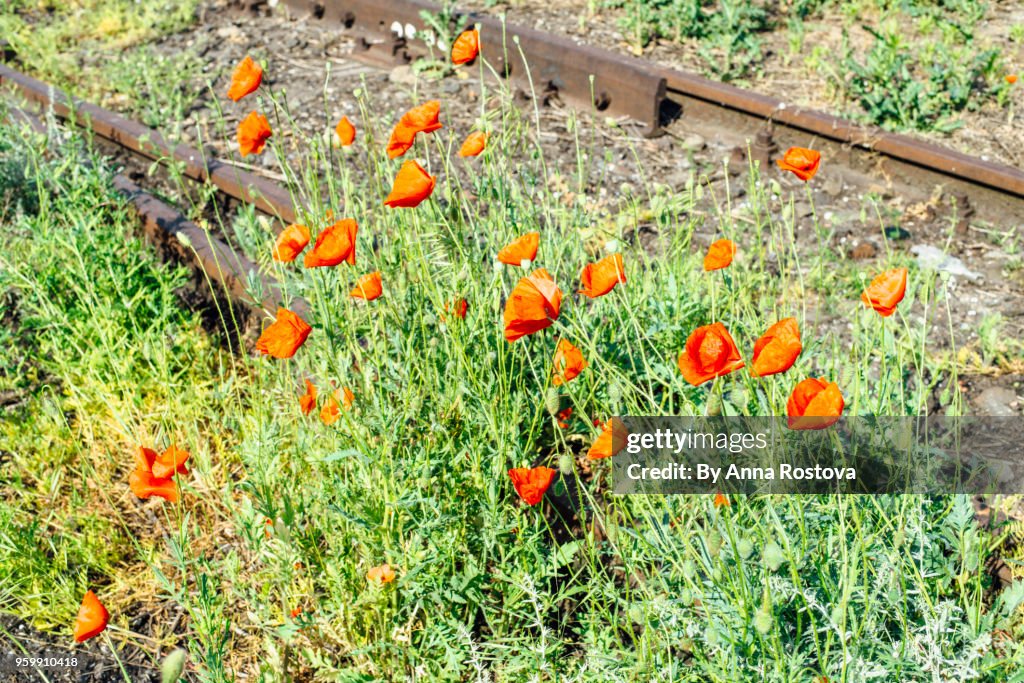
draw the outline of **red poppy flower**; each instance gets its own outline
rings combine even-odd
[[[784,318],[773,325],[755,343],[750,371],[753,376],[767,376],[784,372],[792,366],[802,350],[801,337],[796,318]]]
[[[385,584],[394,581],[395,577],[395,572],[390,566],[390,565],[386,563],[372,568],[367,573],[367,578],[370,582],[378,584]]]
[[[730,507],[730,502],[728,498],[725,494],[719,492],[715,494],[714,501],[714,508],[726,507]]]
[[[476,58],[479,52],[479,32],[475,29],[470,29],[463,32],[457,37],[452,46],[451,55],[452,62],[457,65],[469,62]]]
[[[568,420],[570,419],[573,412],[573,407],[567,407],[561,411],[557,414],[556,419],[558,426],[562,429],[566,429],[570,426]]]
[[[1009,74],[1005,76],[1005,80],[1008,84],[1012,85],[1016,83],[1019,77],[1015,74]]]
[[[374,300],[382,295],[382,283],[380,271],[374,271],[359,278],[355,286],[350,292],[350,297],[370,301]]]
[[[299,224],[293,224],[282,230],[277,239],[273,252],[273,257],[276,261],[283,262],[293,262],[297,257],[308,244],[310,240],[310,233],[306,226]]]
[[[559,317],[562,294],[547,271],[539,268],[529,276],[521,279],[513,289],[506,303],[504,314],[505,338],[511,343],[526,335],[535,333],[550,326]]]
[[[163,456],[151,449],[139,446],[135,454],[135,468],[129,477],[129,488],[138,498],[147,499],[153,496],[162,498],[175,504],[179,499],[177,487],[172,477],[179,472],[187,474],[184,463],[189,454],[184,453],[179,470],[178,455],[176,451]],[[158,460],[163,460],[160,464],[160,473],[166,476],[156,477],[153,472]]]
[[[258,154],[262,152],[266,142],[272,135],[269,123],[265,117],[256,112],[252,112],[238,124],[237,139],[239,146],[240,154],[244,157],[250,154]]]
[[[322,230],[317,237],[313,250],[307,253],[304,259],[305,268],[324,267],[331,267],[347,261],[350,265],[354,265],[356,261],[356,237],[358,229],[358,223],[352,219],[342,219]]]
[[[237,66],[233,74],[227,96],[235,102],[257,90],[262,80],[263,70],[250,56],[246,56]]]
[[[290,612],[290,617],[293,619],[297,618],[297,617],[303,613],[303,608],[301,607],[297,607]]]
[[[507,470],[517,493],[523,501],[532,506],[540,502],[557,474],[556,470],[543,466],[532,468],[518,468]]]
[[[384,203],[387,207],[394,208],[400,207],[409,208],[414,208],[431,195],[436,183],[436,177],[430,175],[415,160],[407,160],[403,164],[395,178],[391,191]]]
[[[468,309],[468,303],[465,298],[458,298],[450,306],[446,305],[445,310],[452,313],[456,317],[464,320],[466,317]]]
[[[597,262],[585,265],[581,275],[583,288],[579,291],[590,298],[596,298],[604,295],[611,291],[617,284],[626,282],[626,277],[624,272],[623,261],[621,254],[615,253],[604,258]]]
[[[731,336],[723,324],[718,322],[697,329],[688,337],[684,351],[679,356],[678,363],[685,380],[694,386],[741,368],[745,365]]]
[[[627,445],[628,433],[625,425],[620,418],[610,418],[604,425],[601,434],[597,437],[588,451],[587,455],[589,459],[602,459],[616,455]]]
[[[821,378],[808,378],[797,384],[787,402],[788,428],[796,430],[823,429],[837,422],[844,409],[844,400],[838,385]]]
[[[872,308],[884,317],[890,317],[895,311],[897,306],[904,298],[906,289],[908,272],[906,268],[899,268],[886,271],[875,277],[863,293],[861,298],[863,303]]]
[[[470,134],[465,140],[461,146],[459,153],[459,157],[476,157],[484,151],[488,137],[487,133],[477,131]]]
[[[291,358],[306,340],[312,329],[301,317],[289,310],[282,308],[278,308],[276,321],[264,329],[256,344],[256,348],[261,354],[268,355],[280,359]]]
[[[553,377],[552,382],[554,386],[559,386],[574,379],[587,367],[588,363],[584,358],[581,351],[568,340],[560,339],[557,345],[553,360]]]
[[[720,239],[711,244],[705,257],[703,264],[704,270],[708,272],[728,267],[732,261],[736,250],[736,246],[730,239]]]
[[[92,590],[88,590],[83,599],[73,627],[73,634],[76,642],[81,643],[98,635],[105,629],[109,621],[109,614],[105,607]]]
[[[417,133],[430,133],[443,127],[439,120],[440,101],[433,100],[413,108],[406,112],[395,126],[388,144],[387,155],[392,159],[405,154],[413,146]]]
[[[153,476],[159,479],[169,479],[177,474],[186,475],[188,474],[186,463],[190,457],[190,453],[171,444],[164,452],[156,456],[152,463],[151,470]]]
[[[799,178],[805,182],[812,178],[818,170],[821,158],[820,152],[804,148],[796,147],[792,147],[786,151],[782,159],[777,160],[778,166],[783,170],[792,172]]]
[[[498,260],[503,263],[514,266],[520,266],[524,260],[531,261],[535,261],[539,243],[539,232],[531,232],[523,235],[501,249],[498,254]]]
[[[317,390],[314,384],[308,379],[305,380],[306,389],[306,393],[299,397],[299,404],[303,415],[307,415],[315,409],[317,401]]]
[[[329,396],[325,405],[320,413],[320,419],[326,425],[332,425],[340,418],[342,406],[346,410],[350,410],[354,403],[354,395],[350,389],[345,386],[336,390]]]
[[[347,116],[343,116],[336,125],[335,129],[335,133],[337,137],[337,141],[340,146],[350,146],[354,142],[356,134],[356,129],[350,121]]]

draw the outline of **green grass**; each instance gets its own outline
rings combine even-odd
[[[111,609],[115,639],[130,640],[131,618],[158,605],[181,605],[192,676],[197,680],[361,680],[813,681],[1021,680],[1021,588],[992,596],[983,567],[993,554],[964,497],[733,496],[731,507],[714,508],[710,496],[611,496],[608,463],[580,458],[596,434],[593,419],[626,414],[781,414],[793,384],[810,375],[838,381],[850,414],[915,415],[937,394],[944,413],[961,412],[954,358],[909,311],[946,318],[952,300],[943,283],[889,249],[868,269],[830,246],[832,225],[815,222],[815,240],[797,245],[793,204],[807,196],[752,173],[741,212],[700,176],[680,192],[648,179],[607,207],[593,200],[605,179],[593,169],[606,152],[587,117],[571,120],[576,160],[546,157],[534,112],[521,113],[501,91],[481,94],[480,124],[493,134],[483,157],[463,161],[452,153],[467,132],[447,127],[417,142],[413,153],[440,179],[433,197],[415,210],[387,210],[380,204],[399,165],[381,153],[394,118],[361,92],[356,147],[337,151],[295,129],[287,144],[306,151],[300,169],[281,165],[315,235],[328,211],[360,221],[356,265],[311,271],[271,261],[272,227],[245,208],[218,225],[294,295],[310,301],[313,334],[291,361],[256,357],[223,310],[224,328],[209,335],[177,294],[188,287],[185,269],[162,264],[140,238],[102,163],[73,132],[56,132],[46,141],[0,126],[0,301],[0,391],[14,391],[20,404],[2,409],[0,472],[0,609],[66,636],[82,593],[91,586]],[[745,354],[769,324],[791,314],[801,322],[805,350],[790,372],[758,381],[742,371],[695,389],[684,382],[675,361],[690,331],[715,319],[724,322]],[[501,335],[502,301],[523,272],[493,262],[499,247],[530,229],[542,234],[537,266],[549,269],[567,296],[555,327],[510,345]],[[135,444],[163,447],[173,441],[194,454],[180,505],[137,501],[126,486]],[[907,298],[886,323],[858,303],[865,279],[894,264],[912,268]],[[582,265],[615,248],[624,254],[628,282],[595,302],[575,294]],[[299,412],[297,398],[307,377],[327,395],[333,383],[353,389],[356,404],[331,428]],[[540,462],[563,473],[545,504],[521,506],[506,469]],[[574,341],[591,364],[580,377],[555,391],[549,384],[551,357],[559,335]],[[737,259],[725,272],[703,273],[697,235],[707,226],[740,244]],[[356,276],[377,268],[384,274],[384,296],[366,305],[346,297]],[[666,243],[652,256],[625,238],[640,220],[658,227]],[[267,90],[245,102],[267,113],[280,133],[292,120]],[[176,641],[160,621],[145,648],[154,659]],[[375,588],[365,573],[385,561],[397,570],[396,582]],[[445,306],[458,296],[470,302],[465,321],[444,318]],[[552,501],[574,499],[588,511],[581,525]],[[549,410],[553,395],[574,413],[564,430]],[[981,350],[995,358],[997,321],[991,321]],[[844,333],[829,333],[816,316],[832,312]],[[279,134],[263,154],[287,157]]]

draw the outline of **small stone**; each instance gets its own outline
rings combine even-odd
[[[994,386],[986,389],[973,399],[980,414],[990,416],[1016,416],[1020,414],[1012,406],[1018,402],[1016,394],[1009,388]]]
[[[836,176],[830,176],[825,179],[823,186],[825,193],[832,197],[837,197],[842,193],[844,186],[842,179]]]
[[[849,255],[851,259],[860,260],[873,258],[877,253],[877,248],[871,242],[863,241],[854,246],[850,251]]]
[[[411,85],[415,83],[417,79],[417,77],[410,65],[398,65],[389,72],[388,77],[389,81],[393,83]]]
[[[702,136],[692,133],[685,136],[679,143],[682,149],[686,151],[695,153],[703,150],[706,146],[706,141]]]

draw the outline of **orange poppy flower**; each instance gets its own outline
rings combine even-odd
[[[303,608],[301,607],[297,607],[290,612],[290,617],[293,619],[297,618],[297,617],[303,613]]]
[[[506,303],[504,314],[505,338],[511,342],[549,327],[559,317],[562,294],[547,271],[543,269],[537,269],[529,276],[521,279],[513,289]]]
[[[276,321],[264,329],[256,344],[256,348],[261,354],[268,355],[280,359],[291,358],[306,340],[312,329],[301,317],[289,310],[282,308],[278,308]]]
[[[539,245],[539,232],[531,232],[523,235],[507,245],[500,250],[497,257],[500,262],[513,266],[521,266],[523,260],[531,261],[535,260]]]
[[[808,378],[797,384],[787,402],[788,428],[796,430],[823,429],[837,422],[844,409],[844,399],[838,386],[824,378]]]
[[[104,631],[109,621],[109,614],[105,607],[92,590],[88,590],[83,599],[73,627],[74,638],[77,643],[81,643],[98,635]]]
[[[358,229],[358,223],[352,219],[342,219],[322,230],[317,237],[313,250],[304,256],[304,267],[309,268],[334,266],[347,261],[350,265],[354,265],[356,261],[356,237]]]
[[[470,29],[463,32],[457,37],[452,46],[451,55],[452,62],[457,65],[469,62],[476,58],[479,52],[479,32],[475,29]]]
[[[172,444],[162,453],[153,460],[151,470],[152,474],[158,479],[169,479],[177,474],[186,475],[188,474],[186,463],[190,457],[190,453]]]
[[[568,420],[570,419],[573,412],[573,407],[567,407],[561,411],[557,414],[556,419],[558,426],[562,429],[566,429],[570,426]]]
[[[714,501],[714,508],[726,507],[730,507],[730,502],[728,498],[725,494],[719,492],[715,494]]]
[[[431,195],[436,183],[436,177],[428,174],[419,163],[413,160],[407,160],[403,164],[395,178],[391,191],[384,203],[387,207],[394,208],[400,207],[409,208],[414,208]]]
[[[367,580],[373,583],[381,585],[394,581],[396,574],[389,564],[386,563],[372,568],[367,572]]]
[[[488,137],[487,133],[477,131],[470,134],[465,140],[461,146],[459,153],[459,157],[476,157],[484,151]]]
[[[802,350],[801,337],[796,318],[791,317],[780,320],[769,328],[755,343],[750,371],[753,376],[767,376],[784,372],[792,366]]]
[[[627,445],[628,433],[624,423],[618,417],[613,417],[604,424],[601,434],[597,437],[588,451],[587,455],[590,460],[612,457],[617,454]]]
[[[433,100],[411,109],[404,114],[394,128],[387,147],[387,155],[392,159],[405,154],[412,146],[418,133],[430,133],[443,127],[439,121],[440,101]]]
[[[579,291],[590,298],[596,298],[604,295],[611,291],[617,284],[626,282],[622,256],[618,252],[604,258],[595,263],[590,263],[585,265],[581,275],[583,288]]]
[[[554,386],[559,386],[574,379],[587,367],[588,363],[584,358],[580,349],[565,339],[559,339],[553,361],[553,377],[552,382]]]
[[[736,245],[730,239],[720,239],[711,244],[705,257],[703,264],[704,270],[708,272],[728,267],[732,262],[736,249]]]
[[[354,403],[354,395],[349,388],[343,387],[336,390],[329,396],[325,405],[320,413],[320,418],[323,423],[328,426],[334,424],[340,418],[342,405],[345,410],[350,410]]]
[[[350,297],[370,301],[374,300],[382,295],[382,283],[380,271],[374,271],[359,278],[355,286],[350,293]]]
[[[904,298],[906,289],[908,270],[903,267],[886,271],[876,276],[862,294],[861,299],[864,304],[872,308],[884,317],[890,317],[895,311],[897,306]]]
[[[171,453],[169,458],[172,468],[168,468],[168,459],[165,455],[161,464],[161,473],[167,475],[162,477],[153,476],[153,468],[161,457],[155,450],[139,446],[135,454],[135,469],[129,477],[129,488],[139,499],[147,499],[153,496],[162,498],[170,502],[175,503],[179,500],[178,489],[172,478],[179,470],[175,460],[176,453]],[[186,452],[181,464],[181,472],[187,474],[183,461],[189,456]]]
[[[778,166],[783,170],[792,172],[799,178],[805,182],[812,178],[817,172],[820,163],[821,155],[818,151],[797,147],[792,147],[786,151],[782,159],[777,160]]]
[[[266,141],[273,135],[266,117],[254,111],[239,123],[237,134],[237,139],[242,157],[252,154],[258,154],[263,151]]]
[[[299,397],[299,405],[303,415],[308,415],[316,407],[317,399],[317,390],[314,384],[308,379],[305,380],[306,389],[306,393]]]
[[[468,310],[468,301],[464,298],[458,298],[450,306],[446,305],[445,310],[452,313],[455,317],[465,320]]]
[[[350,121],[347,116],[343,116],[339,121],[335,128],[335,132],[337,137],[337,141],[340,146],[350,146],[354,142],[356,134],[356,129]]]
[[[236,102],[258,89],[262,80],[263,70],[250,56],[246,56],[237,66],[233,74],[227,96]]]
[[[1015,74],[1009,74],[1005,76],[1005,80],[1008,84],[1012,85],[1016,83],[1019,77]]]
[[[684,351],[679,355],[678,364],[686,381],[692,385],[696,386],[716,377],[722,376],[741,368],[745,365],[731,336],[723,324],[718,322],[697,329],[688,337]]]
[[[507,470],[517,493],[523,501],[532,506],[540,502],[557,474],[556,470],[543,466],[532,468],[518,468]]]
[[[284,229],[278,236],[273,252],[273,259],[280,262],[293,262],[297,257],[308,244],[310,240],[310,233],[306,226],[299,224],[293,224]]]

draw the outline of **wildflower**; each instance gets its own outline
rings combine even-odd
[[[278,236],[273,252],[273,259],[280,262],[292,262],[303,251],[310,241],[310,235],[309,230],[305,225],[297,224],[293,224],[284,229]]]
[[[824,378],[808,378],[797,384],[787,402],[788,428],[796,430],[823,429],[837,422],[844,409],[844,400],[839,388],[835,383],[829,382]]]
[[[1015,74],[1009,74],[1005,76],[1006,83],[1012,85],[1016,83],[1019,77]]]
[[[457,65],[469,62],[476,58],[479,52],[479,32],[475,29],[470,29],[463,32],[457,37],[452,46],[451,55],[452,62]]]
[[[459,157],[474,157],[480,155],[485,149],[488,137],[487,133],[477,131],[472,133],[466,138],[461,146],[459,153]]]
[[[753,376],[766,376],[784,372],[792,366],[802,350],[801,337],[796,318],[789,317],[781,320],[770,327],[755,343],[750,371]]]
[[[290,612],[290,616],[292,619],[296,619],[297,617],[303,613],[303,609],[300,605],[300,607],[297,607]]]
[[[230,86],[227,95],[230,99],[236,102],[258,89],[262,80],[263,70],[250,56],[246,56],[237,66],[233,74]]]
[[[811,179],[817,173],[820,162],[821,155],[818,151],[797,147],[792,147],[787,150],[782,159],[777,160],[778,166],[783,170],[792,172],[799,178],[805,182]]]
[[[395,571],[387,563],[371,568],[367,573],[367,580],[378,585],[382,585],[394,581],[395,577]]]
[[[92,590],[88,590],[83,599],[73,627],[73,634],[76,642],[81,643],[98,635],[105,629],[109,621],[109,613]]]
[[[338,146],[350,146],[354,142],[356,134],[356,129],[350,121],[347,116],[342,116],[335,128],[336,139]]]
[[[305,380],[306,389],[306,393],[299,397],[299,405],[303,415],[308,415],[316,407],[317,399],[317,390],[314,384],[308,379]]]
[[[358,279],[356,285],[350,292],[350,297],[372,301],[382,295],[382,283],[380,271],[375,271],[364,275]]]
[[[440,101],[432,100],[411,109],[404,114],[394,128],[388,144],[387,151],[388,156],[393,159],[406,153],[412,146],[418,133],[430,133],[443,127],[439,121]]]
[[[573,412],[573,407],[567,407],[556,414],[556,419],[558,426],[562,429],[566,429],[570,426],[568,420],[570,419]]]
[[[623,422],[618,417],[613,417],[604,424],[601,434],[597,437],[588,451],[587,455],[590,460],[611,457],[619,453],[627,445],[628,432]]]
[[[553,361],[553,377],[552,382],[554,386],[559,386],[570,381],[576,377],[587,367],[588,363],[584,358],[581,350],[567,340],[559,339]]]
[[[446,304],[445,308],[446,312],[451,312],[456,317],[464,320],[466,317],[468,309],[468,301],[464,298],[457,298],[450,306]]]
[[[186,474],[185,462],[188,458],[188,453],[172,446],[162,455],[151,449],[139,445],[135,454],[135,468],[129,477],[129,488],[138,498],[145,499],[155,496],[174,503],[179,499],[178,490],[173,478],[177,473]],[[153,474],[156,466],[161,476]]]
[[[312,251],[307,253],[304,259],[304,266],[307,268],[335,266],[343,262],[347,262],[353,266],[356,261],[356,237],[358,229],[358,223],[352,219],[343,219],[334,223],[323,230],[318,235]]]
[[[562,294],[547,271],[543,269],[537,269],[530,276],[520,279],[508,298],[504,312],[504,334],[506,339],[511,342],[549,327],[559,317]]]
[[[261,354],[268,355],[280,359],[291,358],[306,340],[312,329],[301,317],[289,310],[282,308],[278,308],[275,322],[265,328],[256,343],[256,348]]]
[[[345,386],[336,390],[329,396],[325,405],[320,413],[320,419],[324,424],[329,426],[337,422],[341,415],[341,407],[343,406],[346,411],[351,409],[354,403],[354,395],[350,389]]]
[[[727,496],[720,492],[716,492],[713,503],[715,508],[728,507],[731,505],[729,500]]]
[[[890,317],[895,311],[898,303],[904,299],[908,272],[906,268],[898,268],[886,271],[876,276],[862,294],[861,299],[864,304],[871,307],[883,317]]]
[[[400,207],[409,208],[414,208],[431,195],[436,183],[436,177],[429,175],[415,160],[407,160],[403,164],[395,178],[392,189],[384,203],[387,207],[394,208]]]
[[[266,141],[273,135],[266,117],[254,111],[239,123],[237,134],[237,139],[242,157],[252,154],[258,154],[263,151]]]
[[[731,263],[736,250],[736,245],[730,239],[720,239],[711,244],[704,259],[703,267],[706,272],[727,268]]]
[[[518,468],[507,470],[517,493],[523,501],[532,506],[540,502],[557,474],[556,470],[543,466],[532,468]]]
[[[583,288],[579,291],[590,298],[596,298],[604,295],[611,291],[617,284],[626,282],[622,256],[618,252],[606,257],[595,263],[590,263],[585,265],[581,274]]]
[[[725,375],[745,365],[731,336],[723,324],[718,322],[698,328],[688,337],[684,351],[679,355],[678,364],[685,380],[693,386],[697,386],[713,378]]]
[[[534,261],[539,247],[539,232],[531,232],[523,235],[507,245],[500,250],[497,257],[499,261],[505,264],[513,266],[520,266],[523,261]]]

